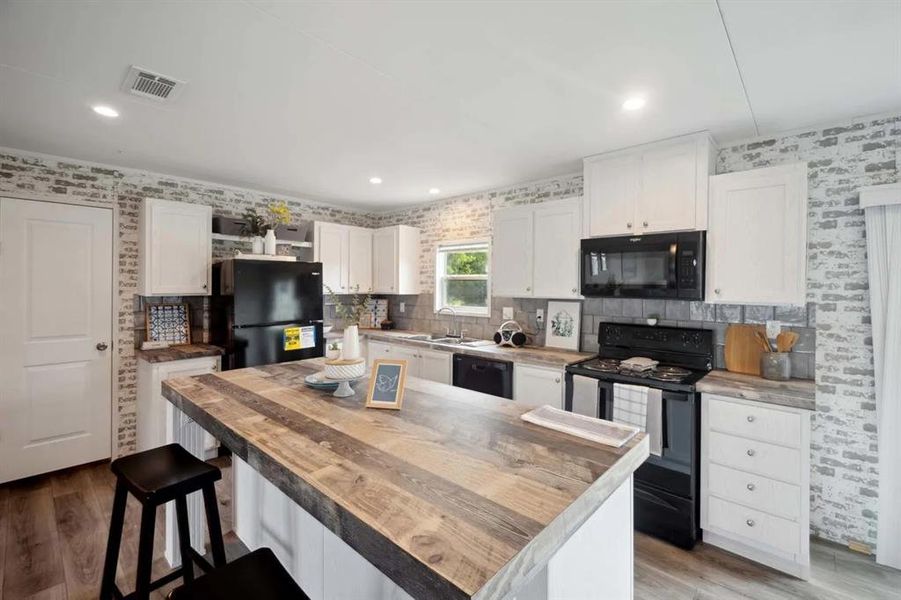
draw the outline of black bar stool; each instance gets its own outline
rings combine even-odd
[[[191,582],[187,582],[182,586],[169,593],[168,600],[273,600],[310,600],[282,566],[270,548],[260,548]]]
[[[226,564],[226,560],[214,484],[221,478],[221,471],[194,456],[178,444],[171,444],[120,458],[112,462],[111,469],[117,478],[108,542],[99,600],[124,597],[115,582],[119,550],[124,522],[127,497],[129,492],[140,501],[142,507],[135,592],[127,597],[142,600],[147,600],[151,591],[180,577],[187,583],[194,580],[193,563],[198,564],[205,573],[214,567],[191,547],[188,525],[186,497],[193,492],[202,491],[214,563],[217,568]],[[179,568],[155,581],[151,581],[151,573],[156,507],[175,500],[177,528],[182,561]]]

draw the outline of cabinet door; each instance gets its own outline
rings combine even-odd
[[[396,228],[385,228],[387,229],[376,230],[373,235],[372,252],[373,267],[372,268],[373,292],[388,294],[396,293],[397,281],[398,232]]]
[[[369,292],[372,288],[372,273],[373,261],[372,257],[373,245],[373,235],[372,230],[356,227],[350,227],[348,231],[348,274],[347,278],[348,290],[352,292],[358,289],[362,292]]]
[[[514,368],[514,400],[528,406],[535,406],[549,405],[557,408],[562,408],[563,400],[563,373],[560,371],[517,364]]]
[[[374,360],[381,358],[388,358],[393,357],[392,349],[392,345],[382,342],[369,340],[367,343],[367,364],[371,367]]]
[[[391,350],[392,359],[403,360],[407,361],[407,376],[412,377],[420,377],[420,367],[421,361],[420,354],[421,350],[413,347],[398,345],[392,345]]]
[[[635,229],[640,233],[646,233],[695,229],[696,218],[696,203],[698,191],[697,163],[698,159],[696,142],[690,141],[665,146],[644,152],[641,158],[641,182],[637,205]]]
[[[444,352],[432,350],[422,350],[419,352],[420,364],[420,370],[419,375],[421,378],[450,385],[452,382],[452,354],[448,352]]]
[[[807,164],[801,163],[719,175],[711,178],[710,221],[707,237],[707,287],[706,298],[707,302],[766,304],[786,304],[803,305],[806,301],[807,197]]]
[[[635,222],[635,207],[638,197],[640,182],[640,157],[635,155],[607,158],[596,158],[586,159],[584,166],[584,234],[589,237],[631,234],[636,231]]]
[[[492,268],[491,275],[493,294],[498,296],[527,297],[532,296],[533,250],[533,214],[529,207],[497,210],[493,213],[492,242]]]
[[[572,298],[579,296],[579,246],[581,227],[581,208],[578,200],[568,200],[540,205],[534,212],[534,247],[533,290],[534,296],[541,298]]]
[[[152,199],[147,199],[143,237],[144,262],[144,285],[142,291],[143,295],[208,295],[211,283],[211,231],[212,209],[208,206]]]
[[[348,293],[348,228],[341,225],[329,223],[318,223],[317,245],[318,249],[317,260],[323,264],[323,287],[331,288],[335,293]]]

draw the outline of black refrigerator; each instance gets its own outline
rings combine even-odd
[[[232,259],[214,265],[210,317],[211,342],[224,348],[223,369],[227,370],[324,356],[322,263]]]

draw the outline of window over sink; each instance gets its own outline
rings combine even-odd
[[[489,242],[485,240],[474,240],[465,242],[446,242],[438,245],[436,253],[436,270],[435,311],[445,307],[451,307],[458,315],[481,316],[490,316]]]

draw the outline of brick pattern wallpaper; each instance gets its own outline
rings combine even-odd
[[[136,373],[135,342],[143,327],[143,300],[136,295],[138,272],[138,217],[142,199],[150,197],[211,205],[215,214],[238,216],[246,207],[255,206],[260,210],[275,199],[286,200],[296,218],[319,220],[371,226],[372,214],[332,207],[295,198],[274,197],[265,193],[141,171],[129,170],[0,148],[0,194],[22,198],[75,201],[115,207],[118,219],[118,272],[119,276],[116,350],[119,363],[116,379],[118,402],[113,421],[117,443],[114,453],[120,455],[134,451],[136,431]],[[214,242],[214,257],[229,256],[237,244]],[[204,305],[193,299],[192,304],[192,320],[204,317]],[[203,334],[203,328],[198,328],[194,320],[194,335]],[[182,301],[176,297],[165,301]]]
[[[802,334],[794,366],[797,375],[816,375],[818,411],[813,421],[811,511],[813,533],[840,543],[856,540],[875,546],[878,461],[864,222],[856,190],[862,186],[898,181],[897,150],[901,140],[900,116],[864,119],[845,124],[727,145],[718,150],[717,172],[728,172],[803,160],[809,167],[809,217],[808,306],[800,308],[772,306],[717,306],[701,303],[589,299],[583,303],[583,349],[593,351],[598,323],[605,321],[641,322],[648,316],[660,317],[661,323],[714,329],[719,346],[727,323],[777,320]],[[119,219],[119,401],[117,422],[120,454],[134,449],[135,380],[134,329],[144,307],[134,295],[137,281],[137,217],[141,199],[151,196],[213,205],[215,213],[238,214],[248,205],[262,206],[273,198],[263,193],[137,171],[130,171],[0,148],[0,192],[19,197],[64,198],[117,207]],[[364,213],[289,198],[289,205],[304,218],[375,227],[406,223],[422,229],[421,278],[426,292],[434,286],[432,259],[437,241],[490,237],[490,211],[502,207],[582,195],[582,174],[573,174],[384,213]],[[400,327],[442,332],[449,318],[435,318],[430,292],[419,296],[390,297],[389,313]],[[532,331],[536,331],[535,312],[547,300],[493,298],[491,318],[462,320],[470,335],[487,338],[500,323],[502,306],[513,306],[515,318]],[[213,255],[227,256],[234,248],[217,242]],[[203,307],[192,306],[194,314],[203,314]],[[406,313],[399,313],[400,301],[405,303]],[[716,362],[722,364],[721,349]]]
[[[889,117],[857,120],[840,126],[817,129],[784,136],[760,139],[719,149],[717,172],[729,172],[799,161],[808,162],[809,205],[808,260],[808,302],[816,308],[816,355],[817,413],[813,421],[812,443],[811,520],[814,534],[842,543],[855,539],[875,547],[876,539],[878,480],[876,414],[864,216],[857,191],[860,187],[898,181],[897,151],[901,143],[901,115]]]

